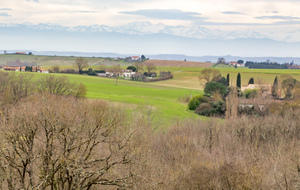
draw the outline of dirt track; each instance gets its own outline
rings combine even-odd
[[[161,60],[148,60],[144,63],[152,63],[156,66],[161,67],[210,67],[214,64],[212,63],[198,62],[182,61],[177,61]]]

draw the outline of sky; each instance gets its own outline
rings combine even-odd
[[[58,24],[63,26],[72,27],[83,25],[88,26],[94,25],[119,26],[134,22],[143,21],[147,21],[153,24],[162,24],[170,26],[200,26],[208,29],[233,32],[244,31],[257,32],[269,37],[273,40],[285,42],[300,42],[300,0],[0,0],[0,24],[5,24],[16,23],[21,24],[25,23],[40,24]]]
[[[8,0],[0,0],[0,23],[20,23],[29,22],[34,24],[45,23],[53,23],[65,26],[90,25],[101,25],[116,26],[138,21],[148,21],[154,23],[161,23],[167,25],[198,25],[210,28],[227,30],[248,29],[255,27],[258,30],[274,29],[279,30],[300,30],[300,0],[202,0],[104,0]]]

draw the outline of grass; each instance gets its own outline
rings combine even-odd
[[[236,83],[237,74],[241,72],[241,77],[242,81],[241,82],[242,86],[247,86],[250,78],[253,77],[255,81],[261,81],[267,84],[272,84],[276,76],[280,77],[282,75],[292,75],[296,79],[300,81],[300,70],[292,70],[258,69],[254,69],[236,68],[238,69],[232,68],[217,68],[225,78],[228,73],[230,74],[230,85],[235,87]],[[204,68],[183,68],[181,72],[173,72],[174,78],[173,80],[161,81],[156,83],[163,86],[169,86],[181,88],[194,89],[203,89],[203,86],[200,85],[200,81],[198,79],[201,70],[206,69]],[[158,68],[158,70],[162,70],[167,68]],[[191,71],[190,69],[195,69]]]
[[[118,80],[118,85],[116,85],[115,79],[104,78],[100,77],[96,77],[84,75],[66,74],[54,74],[60,76],[66,76],[73,82],[86,84],[87,92],[87,98],[94,99],[101,99],[109,101],[116,103],[121,103],[122,107],[128,110],[136,110],[139,106],[145,107],[149,107],[153,108],[155,115],[157,116],[155,121],[160,123],[162,126],[166,126],[171,125],[175,118],[182,120],[188,118],[205,118],[195,114],[187,109],[187,103],[183,103],[179,101],[179,97],[194,95],[203,93],[203,90],[193,90],[182,88],[178,88],[165,86],[158,83],[146,83],[123,80]],[[46,75],[39,73],[33,73],[37,78]]]
[[[50,68],[54,65],[65,66],[69,67],[69,66],[73,65],[73,64],[77,58],[78,57],[70,56],[53,56],[33,55],[23,55],[5,54],[0,54],[0,65],[4,65],[8,62],[15,62],[19,60],[23,63],[28,63],[28,65],[32,64],[34,65],[45,66],[45,68]],[[119,64],[120,65],[129,65],[129,63],[127,63],[120,61],[113,61],[113,59],[107,59],[96,57],[86,57],[84,58],[88,61],[91,66],[96,65],[102,64],[109,65]]]

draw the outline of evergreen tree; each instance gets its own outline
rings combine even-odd
[[[141,57],[142,61],[146,59],[146,58],[143,54]]]
[[[248,86],[250,84],[254,84],[254,78],[250,78],[249,83],[248,81]]]
[[[228,72],[226,79],[226,86],[229,86],[230,82],[230,76]]]
[[[238,73],[237,78],[236,86],[240,88],[241,88],[241,75],[242,74]]]
[[[276,76],[273,83],[272,92],[273,97],[277,97],[278,85],[278,77]]]

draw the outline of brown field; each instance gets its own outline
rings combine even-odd
[[[161,67],[210,67],[214,64],[212,63],[199,62],[183,61],[178,61],[162,60],[148,60],[144,63],[152,63],[156,66]]]

